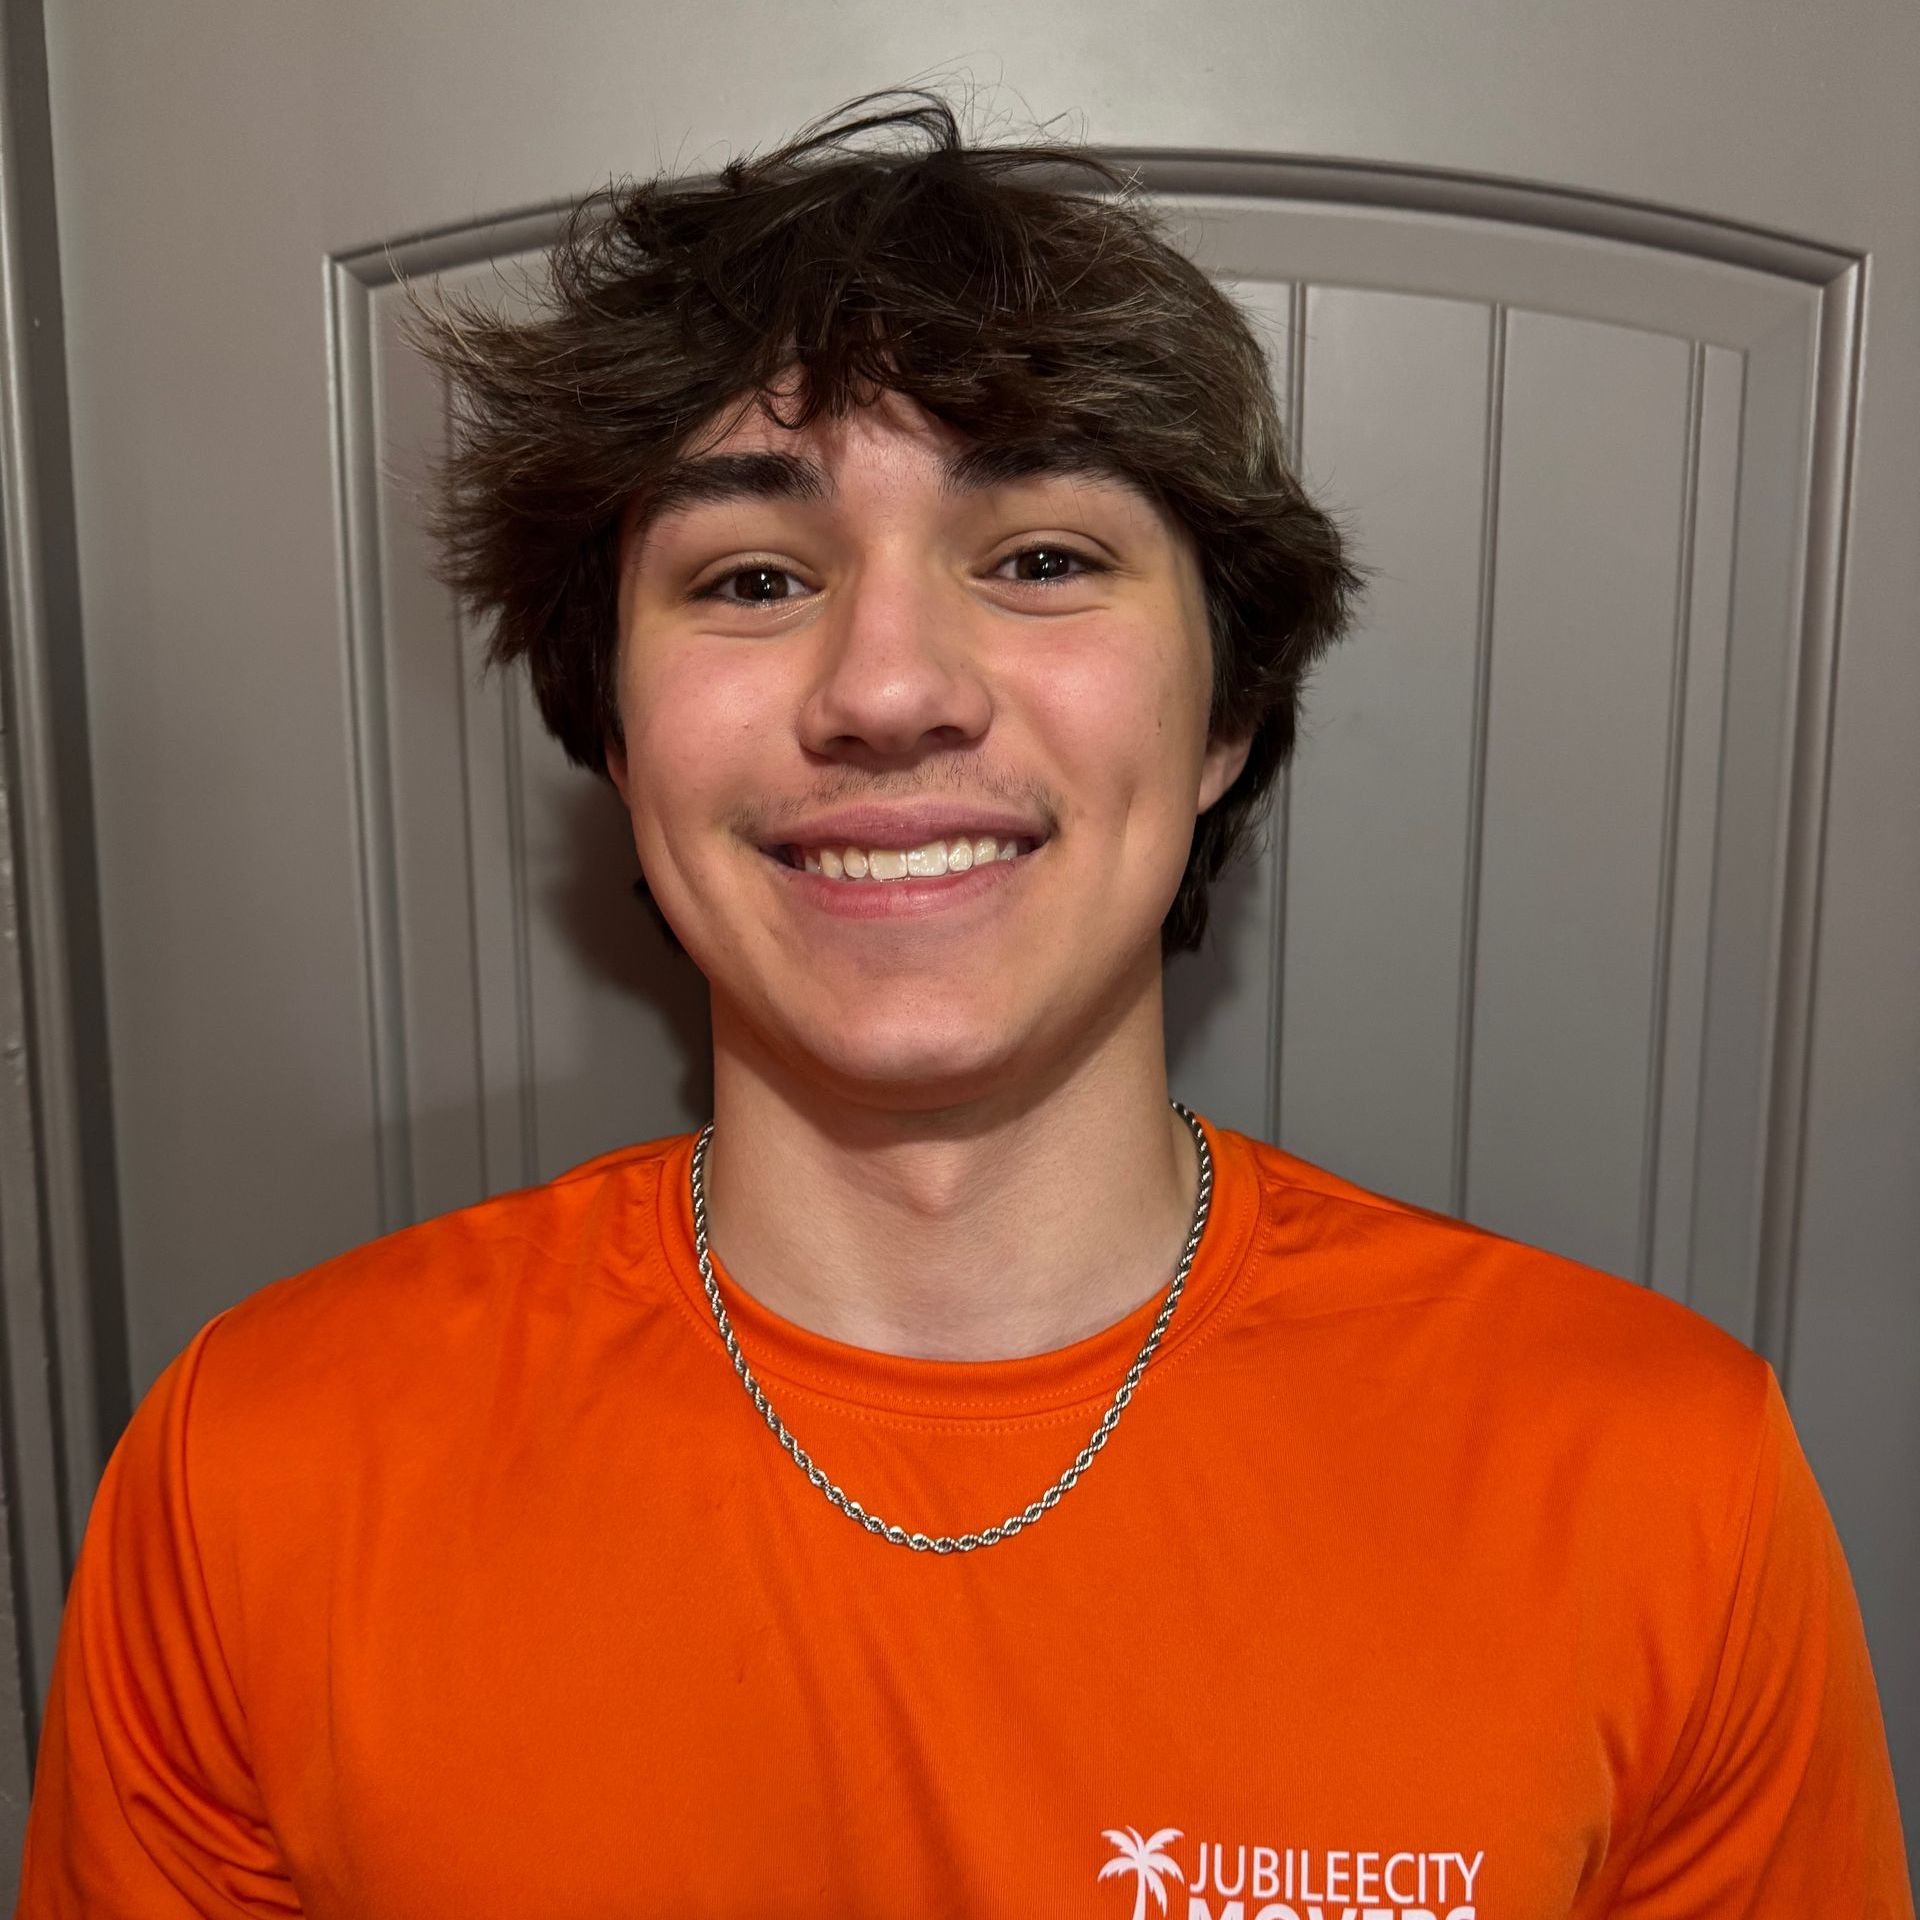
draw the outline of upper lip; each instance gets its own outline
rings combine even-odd
[[[941,802],[896,806],[869,805],[818,815],[784,830],[768,847],[848,846],[908,849],[961,835],[990,835],[1000,839],[1024,838],[1039,841],[1048,837],[1045,823],[1002,807]]]

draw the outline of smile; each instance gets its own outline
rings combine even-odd
[[[866,884],[937,878],[998,862],[1011,862],[1039,845],[1036,839],[982,835],[956,835],[909,848],[865,847],[851,845],[785,846],[780,851],[784,863],[833,881]]]

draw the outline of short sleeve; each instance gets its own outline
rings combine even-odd
[[[1914,1911],[1888,1750],[1857,1601],[1837,1534],[1769,1368],[1750,1498],[1724,1631],[1648,1824],[1609,1912],[1625,1920],[1732,1920],[1735,1916],[1827,1913],[1869,1920],[1912,1920]]]
[[[247,1755],[245,1717],[221,1645],[198,1558],[190,1484],[193,1393],[218,1316],[156,1380],[117,1445],[96,1493],[63,1616],[30,1806],[17,1920],[153,1920],[298,1914],[301,1910],[260,1801]]]

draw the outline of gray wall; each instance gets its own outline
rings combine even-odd
[[[0,1112],[0,1429],[9,1580],[1,1596],[9,1653],[0,1699],[0,1881],[12,1885],[28,1793],[29,1763],[65,1578],[100,1462],[129,1409],[95,868],[89,741],[79,623],[61,301],[43,24],[38,0],[6,0],[0,11],[0,588]]]

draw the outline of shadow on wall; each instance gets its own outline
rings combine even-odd
[[[1264,930],[1254,931],[1248,923],[1267,911],[1263,869],[1268,859],[1264,834],[1259,845],[1221,874],[1209,891],[1209,921],[1198,951],[1173,956],[1165,973],[1165,1023],[1169,1077],[1177,1091],[1199,1058],[1220,1046],[1214,1029],[1237,1018],[1250,999],[1265,1009],[1267,985],[1247,978],[1254,955],[1264,960],[1269,952]],[[1264,1026],[1257,1038],[1264,1044]]]
[[[636,892],[640,869],[627,815],[612,788],[595,775],[581,780],[553,823],[564,848],[540,905],[571,951],[595,1003],[603,994],[639,1006],[639,1029],[608,1034],[611,1047],[638,1046],[638,1059],[659,1069],[672,1061],[671,1085],[656,1083],[641,1116],[659,1132],[673,1131],[711,1114],[712,1088],[708,991],[704,976],[668,936],[654,908]],[[631,1091],[615,1086],[608,1093],[632,1112]],[[618,1137],[643,1139],[630,1126]]]

